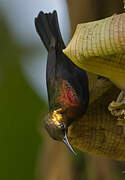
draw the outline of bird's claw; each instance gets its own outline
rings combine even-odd
[[[117,117],[118,122],[117,125],[120,126],[124,126],[125,128],[125,91],[121,91],[121,92],[118,97],[116,101],[113,101],[109,104],[108,109],[111,113],[112,115]]]

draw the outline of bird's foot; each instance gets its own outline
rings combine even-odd
[[[116,125],[125,127],[125,91],[121,91],[116,101],[113,101],[109,104],[108,109],[111,113],[112,115],[117,117],[118,123],[118,124]]]

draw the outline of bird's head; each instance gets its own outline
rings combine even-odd
[[[48,114],[48,117],[45,122],[45,127],[50,136],[54,139],[60,141],[62,141],[70,150],[71,151],[76,155],[76,154],[73,149],[69,143],[67,136],[68,128],[67,126],[66,128],[65,122],[64,124],[62,109],[60,108],[53,111],[53,112]]]

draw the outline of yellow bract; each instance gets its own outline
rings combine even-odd
[[[110,17],[97,21],[87,23],[79,24],[76,29],[76,30],[72,39],[68,45],[63,51],[73,62],[81,68],[82,68],[88,71],[108,78],[120,87],[125,89],[125,13],[117,15],[116,14]]]
[[[125,161],[125,124],[123,120],[121,125],[121,120],[118,122],[117,118],[109,112],[108,107],[111,102],[116,99],[120,92],[120,90],[110,82],[112,81],[119,87],[125,90],[125,13],[122,14],[114,15],[102,20],[87,23],[79,24],[76,29],[76,30],[72,39],[68,45],[63,51],[73,62],[75,64],[81,68],[93,73],[106,77],[111,80],[111,81],[106,81],[100,78],[100,87],[97,86],[96,89],[90,98],[89,106],[86,113],[83,118],[78,121],[74,122],[70,127],[68,133],[69,140],[72,146],[76,147],[82,151],[97,155],[98,156],[109,158],[117,160]]]

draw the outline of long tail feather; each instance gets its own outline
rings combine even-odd
[[[61,34],[59,29],[59,25],[57,16],[57,12],[55,11],[52,13],[44,13],[41,11],[38,15],[38,16],[39,17],[35,18],[35,22],[36,30],[38,33],[45,46],[47,49],[48,51],[49,49],[49,48],[52,44],[56,44],[54,45],[56,46],[60,49],[66,48],[65,47],[64,42],[63,42]]]

